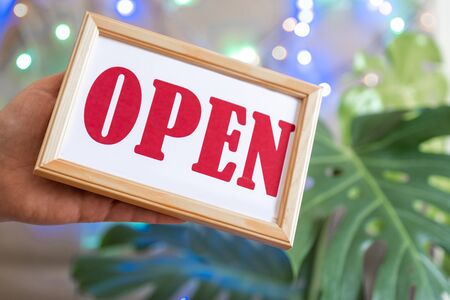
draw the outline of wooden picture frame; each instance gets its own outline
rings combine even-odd
[[[174,39],[92,13],[86,13],[72,56],[70,60],[35,168],[35,174],[44,177],[161,213],[213,227],[286,249],[292,247],[301,203],[320,105],[321,95],[320,87],[259,67],[250,65]],[[299,111],[296,119],[295,130],[289,156],[285,163],[286,173],[283,185],[280,185],[280,200],[275,220],[270,222],[225,209],[184,196],[132,181],[66,160],[60,157],[59,152],[64,139],[68,125],[68,117],[71,113],[86,67],[87,61],[95,41],[100,37],[104,37],[184,62],[254,85],[292,97],[299,101]]]

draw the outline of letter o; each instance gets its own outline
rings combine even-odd
[[[119,142],[125,138],[133,128],[139,113],[141,102],[141,88],[138,79],[134,73],[128,69],[121,67],[112,67],[101,73],[96,79],[92,85],[88,94],[84,111],[84,120],[86,129],[91,138],[102,144],[114,144]],[[109,121],[107,117],[111,104],[114,111],[109,112]],[[104,125],[110,126],[105,130]]]

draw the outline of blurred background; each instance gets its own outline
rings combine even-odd
[[[370,87],[377,84],[379,80],[377,73],[370,73],[358,78],[349,75],[354,67],[355,59],[360,51],[371,54],[382,54],[387,44],[404,31],[422,32],[433,36],[443,55],[443,73],[450,78],[450,1],[446,0],[271,0],[252,1],[248,0],[120,0],[86,1],[64,0],[55,1],[45,0],[22,1],[0,0],[0,108],[7,104],[20,90],[33,81],[47,75],[65,70],[85,11],[92,11],[194,44],[252,64],[258,65],[320,85],[325,89],[321,117],[333,130],[336,126],[336,110],[342,93],[352,85],[359,84]],[[58,226],[34,226],[15,223],[0,223],[0,299],[86,299],[90,297],[79,295],[70,277],[70,263],[78,253],[97,247],[101,234],[109,224],[89,224]]]

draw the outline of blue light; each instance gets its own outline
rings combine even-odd
[[[13,0],[0,0],[0,42],[2,39],[3,35],[7,28],[6,24],[10,18],[14,5],[15,1]]]
[[[15,0],[0,0],[0,19],[3,19],[7,17],[13,8]]]

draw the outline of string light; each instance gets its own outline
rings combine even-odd
[[[298,18],[299,20],[304,23],[311,23],[313,21],[314,15],[313,11],[311,10],[303,10],[299,12]]]
[[[299,22],[295,27],[294,32],[297,36],[301,37],[305,37],[309,35],[310,31],[310,27],[309,24],[303,22]]]
[[[330,84],[329,84],[325,82],[321,83],[318,85],[322,87],[322,96],[325,97],[329,96],[331,93],[331,88]]]
[[[386,1],[384,1],[379,7],[379,12],[384,15],[390,15],[392,11],[392,4],[390,2]]]
[[[272,51],[272,55],[275,60],[284,60],[287,56],[287,51],[285,47],[279,45],[275,47],[274,47]]]
[[[405,24],[404,20],[400,17],[394,17],[390,22],[390,27],[393,32],[398,34],[404,31],[405,25]]]
[[[291,17],[286,19],[285,19],[282,24],[283,29],[287,32],[291,32],[294,31],[295,27],[297,24],[297,22],[295,18]]]
[[[32,58],[30,54],[26,53],[21,53],[16,59],[16,65],[20,70],[24,70],[28,69],[31,66],[32,62]]]
[[[70,27],[66,24],[62,23],[62,24],[57,25],[55,29],[55,35],[57,38],[58,39],[62,41],[66,40],[70,37],[71,31]]]
[[[26,4],[22,3],[18,3],[14,6],[13,10],[14,14],[18,17],[21,18],[27,15],[28,11],[28,6]]]
[[[303,50],[299,52],[297,56],[297,61],[302,65],[307,65],[311,63],[312,57],[310,52],[306,50]]]
[[[135,10],[135,5],[133,1],[131,0],[118,0],[116,4],[116,8],[119,14],[125,17],[132,15]]]

